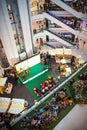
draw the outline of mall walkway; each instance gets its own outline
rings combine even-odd
[[[84,43],[86,44],[82,43],[85,41],[79,40],[79,48],[76,47],[76,46],[70,49],[72,49],[72,55],[79,56],[81,60],[86,61],[87,61],[87,42]],[[54,49],[49,46],[45,45],[41,48],[41,50],[40,51],[44,53],[48,51],[50,49]],[[58,46],[61,46],[61,44],[57,42],[49,42],[49,44],[55,47]],[[59,45],[57,45],[57,44],[58,44]],[[60,48],[61,47],[59,47],[59,48]]]
[[[75,49],[72,49],[73,54],[72,52],[72,54],[76,55],[80,55],[82,60],[87,61],[87,43],[86,41],[84,45],[84,41],[80,40],[79,41],[79,48],[77,49],[73,48]]]
[[[52,130],[87,130],[87,105],[79,104],[75,106],[68,114],[54,129]]]

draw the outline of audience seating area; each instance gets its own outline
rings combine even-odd
[[[52,77],[48,77],[48,79],[41,84],[40,85],[40,89],[36,88],[34,88],[34,91],[36,95],[41,97],[44,96],[47,92],[51,92],[49,91],[58,86],[58,81]]]
[[[78,80],[73,79],[71,80],[70,80],[69,84],[69,88],[71,88],[71,92],[73,96],[74,99],[78,102],[82,102],[86,103],[87,97],[87,80],[86,82],[87,78],[87,70],[85,70],[85,71],[81,73],[78,77]]]

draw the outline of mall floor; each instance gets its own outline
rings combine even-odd
[[[81,104],[77,104],[67,115],[61,122],[60,120],[60,123],[52,130],[87,130],[87,105]]]

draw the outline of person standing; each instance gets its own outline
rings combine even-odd
[[[83,48],[85,44],[85,40],[83,43]]]

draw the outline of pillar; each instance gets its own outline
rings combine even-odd
[[[11,25],[8,13],[6,2],[5,0],[0,0],[0,37],[5,51],[9,64],[13,66],[15,63],[19,61],[19,58],[17,50],[16,45],[14,38],[14,37]]]
[[[24,38],[24,42],[26,51],[28,56],[31,56],[33,53],[33,48],[32,37],[32,33],[30,19],[28,11],[29,7],[27,0],[17,0],[18,4],[18,6],[20,17],[21,24]]]

